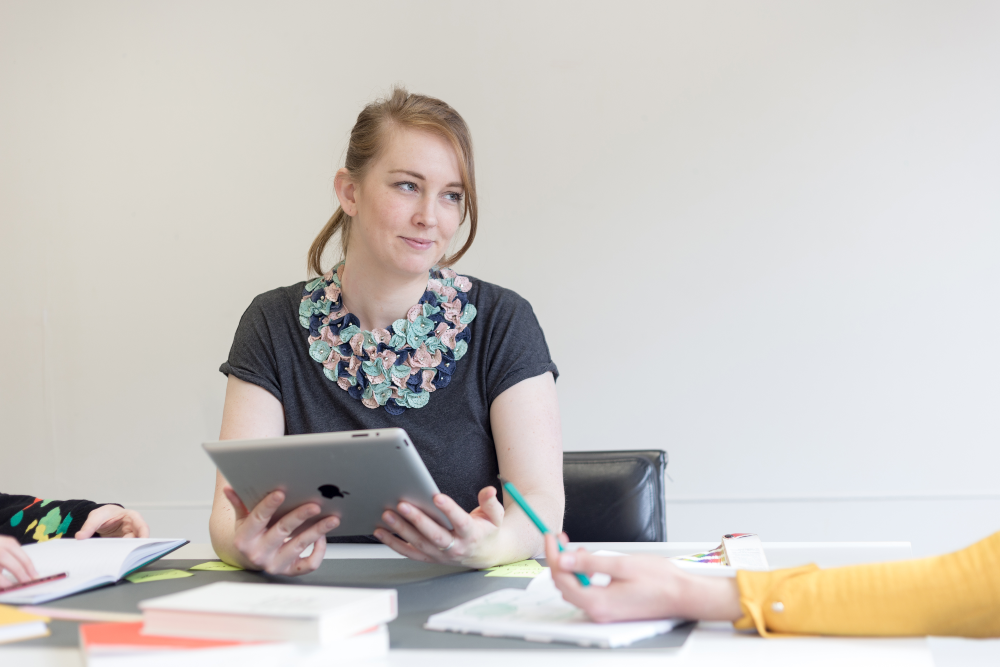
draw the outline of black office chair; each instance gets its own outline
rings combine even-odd
[[[573,542],[643,542],[666,541],[666,519],[664,485],[664,476],[668,460],[666,452],[661,450],[564,452],[564,480],[566,505],[563,528]]]

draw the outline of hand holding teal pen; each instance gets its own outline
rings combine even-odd
[[[510,495],[526,514],[543,535],[545,535],[551,532],[537,514],[533,510],[524,498],[512,483],[504,481],[501,477],[501,480],[504,491]],[[580,573],[574,573],[583,586],[590,586],[590,581],[586,574]],[[566,551],[557,537],[556,543],[560,552]]]

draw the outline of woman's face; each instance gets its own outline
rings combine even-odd
[[[399,129],[391,132],[385,151],[370,167],[360,183],[338,177],[337,192],[345,212],[353,218],[348,251],[349,260],[374,261],[381,269],[408,275],[424,275],[445,255],[462,219],[464,206],[459,159],[448,140],[431,133],[417,130]]]

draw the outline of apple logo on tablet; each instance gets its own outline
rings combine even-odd
[[[344,497],[349,494],[349,492],[341,491],[338,486],[331,484],[325,484],[318,487],[318,491],[327,499],[332,499],[336,497]]]

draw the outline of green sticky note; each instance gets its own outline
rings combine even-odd
[[[153,570],[136,572],[131,574],[125,578],[132,583],[143,583],[162,580],[189,577],[194,575],[189,572],[175,569],[165,569],[163,570]]]
[[[204,571],[215,571],[219,572],[238,571],[244,570],[242,568],[230,565],[221,561],[210,561],[190,567],[189,570]]]
[[[535,560],[530,559],[504,565],[489,568],[485,576],[490,577],[533,578],[541,574],[545,569]]]

